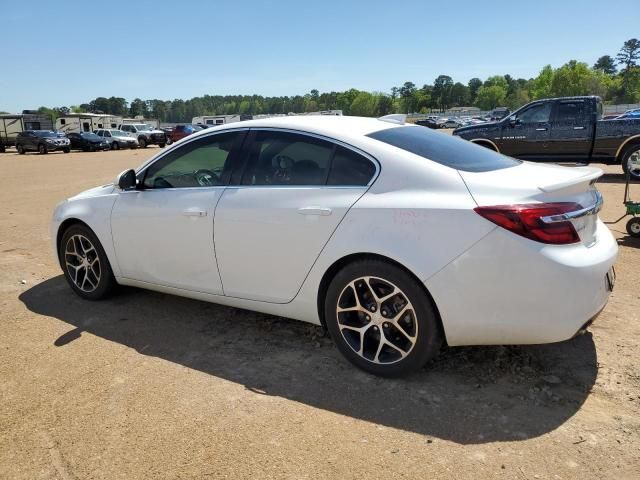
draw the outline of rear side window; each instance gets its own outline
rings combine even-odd
[[[390,128],[369,134],[368,137],[372,138],[454,169],[471,172],[483,172],[512,167],[520,164],[521,162],[465,140],[418,126],[405,126],[401,127]]]
[[[330,170],[327,185],[358,186],[365,186],[370,182],[376,171],[375,166],[370,160],[355,152],[344,147],[338,146],[335,151]]]
[[[582,122],[585,118],[585,102],[559,102],[557,105],[556,117],[555,120],[559,122]]]

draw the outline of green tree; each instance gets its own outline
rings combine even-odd
[[[554,71],[551,83],[551,92],[552,96],[569,96],[595,94],[602,94],[604,90],[601,79],[598,73],[590,69],[586,63],[572,60]]]
[[[541,71],[539,75],[532,82],[532,90],[531,88],[532,99],[538,99],[547,98],[551,96],[551,92],[553,79],[554,75],[554,71],[551,65],[546,65]]]
[[[640,58],[640,40],[633,38],[624,42],[623,46],[619,52],[616,57],[618,63],[623,66],[623,72],[630,69],[638,66],[637,62]]]
[[[375,96],[370,93],[362,91],[354,99],[350,107],[350,115],[372,117],[376,115],[377,111],[377,100]]]
[[[415,94],[417,89],[413,82],[405,82],[402,87],[400,87],[398,92],[402,100],[403,106],[403,110],[405,113],[409,113],[415,110],[416,102]]]
[[[477,92],[476,105],[482,110],[490,110],[498,106],[504,105],[506,96],[507,90],[504,86],[494,85],[487,86],[483,85]]]
[[[129,110],[129,114],[131,117],[142,116],[146,118],[150,115],[149,114],[147,103],[139,98],[135,98],[131,103]],[[184,101],[180,101],[183,103],[181,105],[184,109]],[[182,116],[180,120],[174,120],[178,122],[182,120]]]
[[[465,106],[469,105],[470,101],[470,94],[469,87],[457,81],[452,87],[450,96],[451,102],[453,106]]]
[[[616,62],[610,55],[605,55],[598,58],[598,59],[593,66],[593,70],[597,70],[609,75],[613,75],[617,73]]]
[[[453,85],[453,81],[451,77],[446,75],[439,75],[434,82],[431,97],[432,95],[432,104],[437,108],[441,110],[446,110],[451,104],[451,92]]]
[[[483,85],[483,83],[481,79],[473,77],[475,78],[470,79],[468,83],[469,90],[470,96],[470,102],[475,104],[478,89]]]

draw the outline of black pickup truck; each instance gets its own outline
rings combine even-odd
[[[622,164],[625,174],[628,170],[632,177],[640,179],[640,119],[621,119],[601,120],[603,112],[601,98],[594,96],[568,97],[539,100],[527,104],[500,121],[461,127],[454,130],[453,134],[504,154],[526,160],[564,162],[598,162],[610,164]]]

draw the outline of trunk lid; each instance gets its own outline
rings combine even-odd
[[[480,206],[572,202],[579,204],[585,210],[599,204],[601,197],[595,186],[595,182],[603,173],[601,169],[590,167],[568,167],[524,162],[518,166],[485,172],[459,172],[475,202]],[[597,217],[598,207],[591,211],[570,219],[582,242],[589,246],[596,242]]]

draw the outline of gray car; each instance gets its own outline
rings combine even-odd
[[[117,150],[121,148],[129,148],[133,149],[138,147],[138,141],[135,139],[130,137],[124,132],[120,130],[116,129],[99,129],[95,131],[97,135],[105,139],[109,145],[110,149]]]

